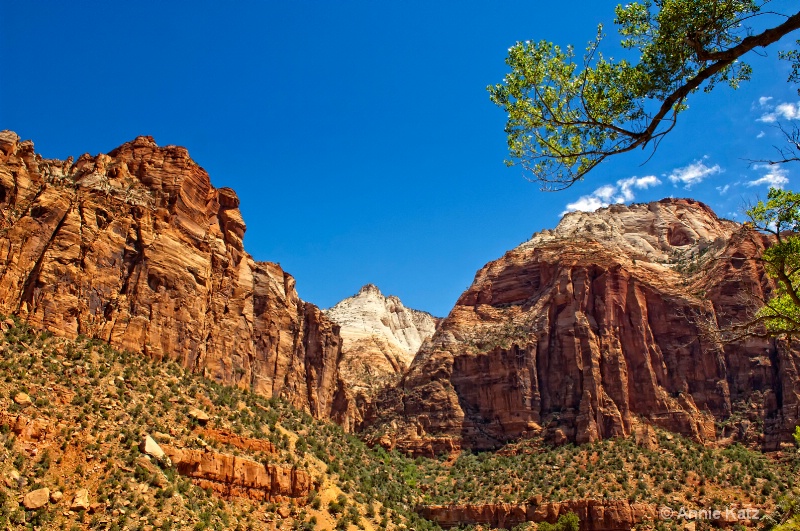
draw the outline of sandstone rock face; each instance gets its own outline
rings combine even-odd
[[[481,269],[430,342],[424,345],[399,384],[383,392],[369,409],[363,426],[367,440],[415,453],[439,453],[464,447],[489,448],[542,432],[553,443],[586,442],[616,436],[629,436],[639,420],[710,443],[719,440],[748,440],[772,449],[789,438],[800,408],[799,349],[769,340],[749,339],[726,345],[706,332],[705,319],[724,326],[747,318],[750,298],[765,296],[772,287],[757,262],[747,259],[759,256],[769,241],[748,228],[716,217],[706,205],[690,200],[665,200],[644,205],[612,206],[592,214],[569,213],[554,231],[545,231]],[[763,434],[753,427],[763,423]]]
[[[367,284],[355,295],[343,300],[324,312],[326,316],[339,326],[342,339],[342,356],[338,367],[350,401],[351,417],[357,419],[359,415],[357,409],[378,390],[392,383],[407,369],[423,342],[430,338],[435,331],[438,320],[426,312],[406,308],[397,296],[384,296],[376,285]]]
[[[197,430],[198,435],[211,439],[223,445],[230,445],[240,449],[255,453],[262,452],[266,454],[276,454],[277,450],[271,442],[265,439],[253,438],[245,437],[226,430],[216,429],[206,429]]]
[[[191,478],[202,488],[210,488],[224,497],[246,497],[252,499],[277,502],[306,497],[314,486],[310,477],[306,472],[295,468],[288,468],[272,465],[265,465],[249,459],[211,451],[180,449],[165,446],[164,450],[179,473]]]
[[[369,375],[376,377],[381,374],[401,374],[410,364],[414,356],[424,341],[432,336],[436,328],[437,320],[426,312],[406,308],[396,296],[384,296],[376,286],[367,283],[356,295],[343,300],[331,308],[324,311],[325,315],[339,326],[343,342],[342,374],[348,382],[365,385],[364,376],[356,372],[360,365],[367,364],[366,370],[375,371]]]
[[[186,149],[174,146],[158,147],[151,137],[139,137],[104,155],[79,157],[76,162],[44,159],[34,152],[33,144],[6,130],[0,134],[0,313],[15,313],[33,324],[69,338],[81,334],[106,340],[116,347],[141,352],[154,358],[169,357],[219,382],[244,387],[268,396],[279,396],[321,418],[330,416],[339,386],[337,364],[341,343],[337,328],[318,308],[297,298],[294,279],[276,264],[255,262],[242,248],[245,225],[238,208],[239,200],[231,189],[214,189],[207,173],[190,158]]]
[[[572,512],[579,517],[581,531],[627,531],[643,521],[654,521],[657,517],[656,508],[646,504],[630,503],[625,500],[602,501],[589,499],[580,499],[561,502],[541,503],[536,502],[516,504],[501,503],[493,504],[471,505],[429,506],[420,508],[419,512],[424,517],[434,521],[444,528],[466,525],[482,524],[495,528],[510,529],[524,522],[542,522],[555,523],[559,517]]]

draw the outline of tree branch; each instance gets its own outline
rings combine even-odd
[[[704,61],[731,62],[746,53],[757,47],[766,47],[776,42],[789,33],[800,28],[800,12],[788,17],[784,23],[770,29],[764,31],[760,34],[746,37],[736,46],[724,51],[707,51],[695,40],[688,36],[686,41],[695,51],[698,61]]]
[[[782,24],[774,28],[765,31],[758,35],[745,38],[740,44],[724,52],[716,52],[701,56],[698,52],[698,58],[702,61],[714,59],[716,62],[702,70],[666,98],[646,129],[638,135],[639,139],[634,143],[639,144],[645,144],[649,142],[658,125],[668,112],[685,99],[689,94],[703,83],[728,66],[741,56],[757,47],[766,47],[776,42],[788,33],[800,28],[800,11],[790,17]]]

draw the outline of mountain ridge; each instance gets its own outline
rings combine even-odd
[[[491,449],[520,438],[541,436],[556,444],[589,442],[616,436],[629,436],[639,423],[652,424],[710,444],[738,439],[773,449],[791,440],[800,402],[796,385],[800,360],[796,346],[754,338],[726,345],[704,336],[701,315],[722,326],[751,317],[753,308],[740,299],[747,292],[755,298],[767,298],[773,287],[757,260],[770,240],[747,227],[717,217],[707,206],[694,200],[670,199],[631,206],[615,205],[594,213],[567,214],[556,229],[537,233],[531,239],[484,266],[395,387],[384,390],[367,410],[362,428],[368,441],[426,456],[466,448]]]
[[[179,146],[158,147],[151,137],[139,137],[105,154],[61,161],[36,155],[32,144],[5,130],[0,135],[0,311],[0,347],[6,372],[0,404],[2,471],[0,521],[38,525],[50,519],[93,525],[105,510],[124,527],[127,511],[152,528],[177,516],[184,527],[199,509],[221,529],[233,521],[252,526],[251,508],[268,528],[325,526],[338,528],[427,529],[474,524],[505,528],[525,522],[551,522],[571,511],[580,515],[582,529],[618,529],[652,521],[663,503],[717,504],[720,498],[761,510],[772,510],[797,469],[791,433],[800,420],[800,350],[796,343],[755,338],[724,344],[707,333],[707,321],[724,327],[752,316],[755,302],[775,289],[757,259],[772,240],[749,227],[718,218],[707,205],[690,199],[670,199],[572,214],[481,268],[444,320],[410,309],[372,284],[326,311],[298,298],[294,278],[272,262],[256,262],[243,248],[245,225],[234,190],[212,187],[208,174]],[[327,421],[358,432],[371,449]],[[766,457],[751,448],[777,452]]]
[[[212,187],[209,176],[181,146],[159,147],[151,137],[141,136],[105,154],[80,156],[75,160],[45,159],[35,153],[33,143],[9,131],[0,132],[0,244],[5,260],[0,276],[0,311],[18,314],[32,324],[73,339],[79,335],[100,338],[116,346],[155,358],[168,357],[221,383],[240,386],[268,396],[280,396],[321,419],[346,414],[337,409],[342,392],[337,365],[341,344],[337,329],[315,305],[299,300],[294,279],[273,262],[256,262],[242,247],[246,227],[239,210],[239,200],[233,189]]]
[[[422,344],[432,336],[439,321],[428,313],[405,307],[400,299],[393,295],[385,296],[375,284],[365,284],[355,295],[346,298],[323,312],[328,318],[339,326],[339,333],[342,338],[342,353],[339,363],[339,371],[351,404],[347,409],[352,412],[347,416],[355,423],[360,419],[360,412],[364,405],[375,393],[401,376],[405,372]]]

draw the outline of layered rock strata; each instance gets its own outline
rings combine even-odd
[[[706,442],[746,440],[770,449],[789,439],[800,412],[800,358],[797,348],[766,339],[750,338],[731,343],[719,341],[710,324],[726,327],[749,318],[758,299],[767,297],[772,287],[756,259],[770,241],[747,227],[717,217],[708,207],[694,200],[666,200],[649,204],[612,206],[593,213],[568,213],[554,231],[545,231],[481,269],[430,342],[423,346],[399,384],[381,394],[368,411],[363,426],[367,440],[414,453],[431,454],[465,448],[490,449],[512,440],[542,433],[552,443],[583,442],[631,434],[639,420]]]
[[[294,468],[281,467],[276,465],[267,465],[245,458],[208,450],[182,449],[164,446],[163,450],[170,459],[177,472],[190,478],[203,489],[209,488],[223,497],[245,497],[257,500],[278,502],[306,497],[314,487],[310,476],[304,471]]]
[[[340,375],[345,385],[349,402],[350,418],[356,423],[360,417],[360,410],[375,392],[395,382],[408,367],[422,344],[433,335],[439,320],[427,313],[405,307],[398,297],[391,295],[387,297],[374,284],[366,284],[354,296],[346,298],[324,312],[326,316],[339,326],[342,339],[342,354],[339,366]]]
[[[207,173],[191,159],[185,147],[158,147],[151,137],[139,137],[104,155],[87,155],[65,161],[46,159],[35,153],[32,142],[21,142],[16,133],[0,132],[0,313],[16,313],[34,325],[70,338],[81,334],[110,342],[115,347],[143,353],[154,358],[170,358],[219,382],[237,385],[268,396],[281,397],[323,419],[332,416],[337,392],[341,392],[337,366],[341,345],[338,329],[317,307],[298,299],[294,279],[275,263],[257,262],[242,248],[245,225],[239,210],[239,199],[231,189],[212,187]]]
[[[631,503],[626,500],[616,500],[602,501],[590,499],[579,499],[560,502],[543,503],[539,501],[516,504],[511,503],[448,505],[426,506],[419,508],[420,515],[435,522],[444,528],[468,525],[484,525],[496,529],[509,529],[526,522],[541,522],[556,523],[559,517],[573,512],[579,518],[581,531],[628,531],[640,523],[657,520],[657,512],[655,506],[638,503]]]
[[[410,364],[414,356],[424,341],[432,336],[436,328],[437,320],[428,313],[405,307],[397,296],[384,296],[376,285],[368,284],[361,288],[357,294],[343,300],[323,313],[340,327],[340,334],[343,340],[343,355],[341,363],[342,377],[356,385],[369,385],[369,377],[379,379],[384,375],[402,373]],[[371,371],[367,377],[359,371]]]

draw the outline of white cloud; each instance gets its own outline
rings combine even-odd
[[[662,184],[661,180],[654,175],[650,175],[638,178],[634,181],[634,187],[641,189],[646,189],[650,187],[655,186]]]
[[[668,176],[669,180],[676,185],[681,184],[687,189],[703,181],[707,177],[715,174],[722,173],[722,169],[718,164],[710,167],[704,164],[702,159],[684,167],[674,169]]]
[[[760,122],[771,123],[777,122],[779,119],[788,120],[800,120],[800,102],[792,103],[783,102],[773,107],[768,105],[766,108],[770,109],[770,112],[765,113],[756,120]]]
[[[763,138],[765,136],[765,132],[764,131],[760,131],[756,137],[758,139]]]
[[[758,102],[761,107],[767,106],[767,104],[774,98],[772,97],[763,96],[759,98]]]
[[[745,183],[747,187],[766,186],[781,188],[789,182],[787,175],[788,171],[783,168],[778,166],[771,166],[766,164],[764,165],[758,165],[754,166],[754,169],[768,170],[762,177]]]
[[[595,190],[592,195],[606,202],[610,202],[613,198],[616,192],[616,187],[612,185],[608,184],[601,187]]]
[[[634,189],[638,189],[643,190],[662,183],[656,176],[651,175],[642,177],[632,177],[619,180],[614,184],[607,184],[598,188],[588,195],[581,196],[577,201],[567,204],[566,209],[561,214],[562,216],[567,213],[575,211],[581,211],[592,212],[600,208],[606,207],[613,203],[621,203],[633,201],[635,197]]]
[[[727,185],[715,187],[719,191],[720,195],[722,195],[726,194],[730,187],[730,185],[729,184],[725,184]]]
[[[609,205],[608,203],[604,202],[598,197],[591,195],[587,195],[579,198],[576,202],[567,204],[566,210],[561,213],[562,216],[567,213],[577,211],[591,212]]]
[[[782,103],[776,106],[775,110],[777,114],[785,119],[789,120],[793,120],[800,119],[800,102],[795,103]]]
[[[643,190],[653,186],[660,185],[661,181],[654,175],[648,175],[650,176],[638,177],[632,177],[616,181],[621,195],[625,201],[632,201],[635,196],[632,189],[634,188]]]

